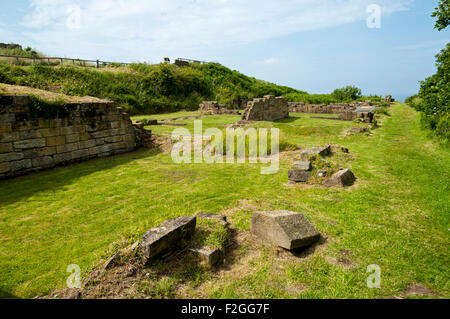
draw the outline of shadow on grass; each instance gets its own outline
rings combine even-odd
[[[0,289],[0,299],[20,299],[20,298],[14,295],[7,291]]]
[[[28,198],[39,192],[57,190],[62,187],[71,183],[78,178],[92,174],[100,171],[127,164],[133,161],[157,155],[162,152],[158,149],[146,149],[142,148],[132,152],[103,158],[99,158],[69,165],[52,168],[42,171],[0,181],[0,208]],[[45,201],[40,199],[39,201]]]

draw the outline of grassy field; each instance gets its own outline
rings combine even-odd
[[[117,242],[130,242],[141,237],[146,230],[169,218],[201,212],[224,213],[238,230],[238,246],[226,266],[212,273],[204,272],[193,278],[152,277],[153,283],[142,283],[154,290],[153,296],[163,297],[266,298],[380,298],[401,295],[410,283],[420,283],[445,298],[449,298],[449,215],[450,151],[440,147],[420,129],[418,114],[404,104],[395,104],[390,111],[391,116],[383,118],[381,127],[369,134],[345,135],[344,131],[355,123],[310,118],[304,114],[294,114],[296,118],[274,123],[260,123],[256,126],[279,127],[284,137],[305,147],[329,143],[347,146],[354,158],[348,165],[358,178],[357,185],[347,189],[327,189],[287,185],[287,172],[297,152],[282,154],[280,171],[274,175],[260,175],[260,164],[174,164],[169,155],[150,150],[142,150],[110,158],[95,160],[0,182],[0,297],[35,297],[63,287],[68,276],[66,269],[69,264],[78,264],[85,275],[112,251]],[[287,209],[303,213],[325,237],[321,244],[298,256],[257,244],[249,235],[250,217],[255,210]],[[367,265],[376,264],[381,267],[381,289],[370,289],[366,287]],[[205,126],[231,124],[237,119],[232,116],[202,118]],[[164,134],[167,127],[158,126]]]

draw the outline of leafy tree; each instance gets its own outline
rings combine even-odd
[[[437,135],[445,139],[450,139],[450,49],[450,42],[436,57],[437,73],[421,82],[421,87],[418,95],[409,98],[406,102],[422,114],[422,123],[427,127],[435,131]],[[439,6],[433,14],[437,19],[435,28],[442,30],[446,28],[450,23],[450,0],[439,0]]]
[[[435,28],[439,30],[440,31],[444,29],[449,25],[450,25],[450,0],[439,0],[439,2],[438,6],[435,10],[435,12],[431,15],[437,19],[435,27]]]
[[[332,94],[336,99],[340,101],[349,100],[355,100],[359,98],[362,94],[361,89],[358,88],[354,86],[346,86],[346,87],[334,90]]]

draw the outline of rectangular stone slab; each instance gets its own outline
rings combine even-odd
[[[161,255],[166,254],[178,249],[182,248],[186,245],[188,240],[192,237],[195,231],[196,223],[196,216],[184,216],[179,218],[168,220],[163,223],[158,227],[150,229],[143,237],[141,245],[141,252],[144,258],[148,262]]]
[[[349,186],[353,185],[356,180],[356,178],[353,173],[350,169],[344,169],[336,173],[328,179],[323,181],[323,185],[327,187],[333,187],[338,186],[342,187]]]
[[[300,170],[308,171],[312,170],[312,165],[310,161],[295,161],[293,165],[293,169]]]
[[[251,232],[262,240],[286,249],[291,250],[311,245],[319,240],[320,234],[310,222],[303,215],[296,212],[286,211],[274,211],[272,212],[258,212],[253,215],[251,226]]]
[[[298,183],[301,182],[306,182],[310,179],[311,175],[312,174],[308,171],[300,170],[293,169],[288,171],[288,180],[294,182]]]
[[[221,261],[222,257],[222,252],[218,249],[212,249],[208,247],[204,247],[200,248],[193,248],[189,250],[198,256],[200,260],[205,266],[209,267],[213,267]]]

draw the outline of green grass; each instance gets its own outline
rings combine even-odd
[[[69,264],[79,264],[84,274],[96,266],[113,244],[124,239],[129,242],[142,236],[146,230],[169,218],[201,212],[219,213],[228,210],[233,210],[229,220],[242,232],[248,231],[252,212],[259,209],[286,209],[303,213],[328,240],[313,254],[305,258],[278,260],[276,249],[261,248],[255,256],[247,254],[251,248],[244,245],[236,254],[249,258],[239,275],[231,271],[218,278],[211,275],[200,296],[222,298],[381,298],[400,294],[412,282],[420,283],[449,298],[449,210],[450,152],[428,138],[420,128],[418,113],[403,104],[395,104],[390,111],[391,116],[383,118],[382,125],[369,136],[364,134],[346,136],[342,133],[355,123],[310,118],[302,113],[299,118],[273,123],[259,123],[255,126],[278,127],[289,141],[308,147],[329,143],[347,146],[354,158],[348,165],[359,179],[356,187],[345,189],[287,187],[287,171],[292,163],[283,157],[279,172],[274,175],[260,175],[260,164],[174,164],[168,155],[150,150],[141,150],[127,154],[68,166],[0,182],[0,297],[31,297],[64,287],[68,274],[65,270]],[[366,284],[366,267],[371,264],[379,264],[382,271],[381,289],[367,289]],[[165,279],[158,284],[154,297],[176,297],[176,288],[181,279]],[[351,250],[354,267],[348,269],[328,261],[338,256],[341,249]],[[204,118],[204,127],[235,122],[235,117]],[[241,207],[243,199],[255,208]],[[191,297],[199,296],[194,288]]]

